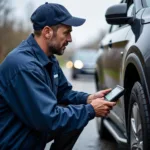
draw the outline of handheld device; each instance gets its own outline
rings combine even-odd
[[[124,88],[118,85],[113,89],[109,92],[109,93],[105,95],[105,99],[108,101],[112,102],[113,101],[117,101],[124,93]]]

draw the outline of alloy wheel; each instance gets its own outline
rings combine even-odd
[[[140,111],[137,103],[135,102],[132,107],[131,121],[130,124],[131,122],[130,135],[130,149],[133,150],[143,150],[143,138],[142,127],[140,113],[139,113]]]

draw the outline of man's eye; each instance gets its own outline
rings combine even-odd
[[[68,35],[70,33],[68,32],[64,32],[64,35]]]
[[[63,33],[67,34],[70,32],[67,31]]]

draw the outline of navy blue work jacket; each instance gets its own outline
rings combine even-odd
[[[48,58],[38,45],[34,39],[33,33],[28,38],[21,43],[18,47],[11,51],[2,63],[0,67],[0,150],[16,150],[20,149],[33,150],[43,150],[45,146],[48,134],[54,133],[56,131],[61,130],[65,133],[72,131],[76,129],[82,129],[88,122],[90,120],[94,118],[95,114],[94,110],[91,104],[86,104],[88,94],[81,92],[73,91],[70,83],[68,82],[59,66],[58,62],[54,56]],[[60,106],[59,104],[70,104],[65,107]]]

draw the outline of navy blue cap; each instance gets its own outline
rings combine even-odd
[[[40,30],[44,28],[46,26],[51,26],[59,24],[63,24],[71,26],[78,26],[82,25],[85,21],[85,19],[76,17],[73,17],[65,7],[59,4],[51,3],[46,2],[46,3],[40,6],[35,10],[31,16],[31,20],[33,24],[33,28],[36,30]]]

